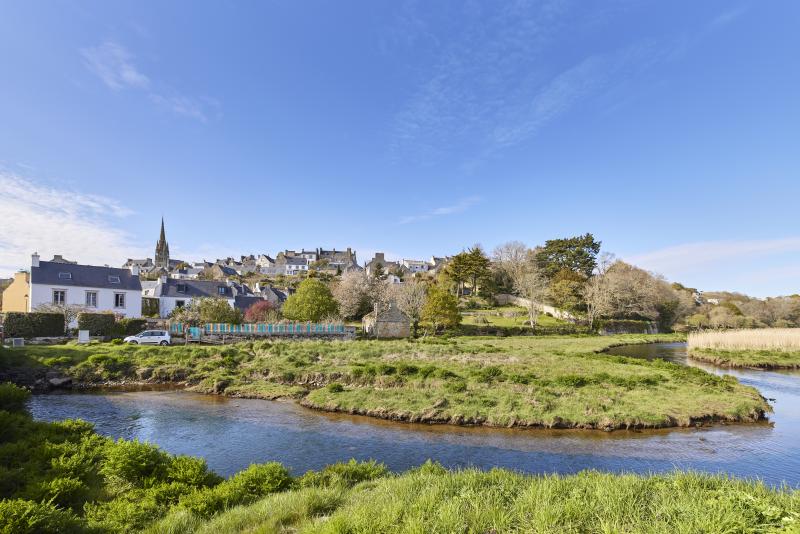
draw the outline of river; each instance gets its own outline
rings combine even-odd
[[[33,396],[29,406],[34,417],[40,420],[83,419],[94,423],[98,432],[109,436],[153,442],[171,453],[203,456],[214,471],[227,476],[254,463],[278,460],[297,474],[338,461],[376,459],[398,472],[432,459],[452,468],[471,466],[483,468],[502,467],[530,473],[572,473],[585,469],[642,473],[689,469],[761,479],[770,484],[800,487],[800,373],[791,373],[721,369],[687,360],[685,343],[622,346],[609,351],[615,354],[652,359],[659,358],[700,367],[716,374],[731,374],[747,385],[755,386],[775,407],[767,422],[748,425],[721,425],[707,428],[603,432],[598,431],[498,429],[396,423],[357,416],[324,413],[303,408],[293,402],[237,399],[172,390],[108,391],[97,393],[53,393]]]

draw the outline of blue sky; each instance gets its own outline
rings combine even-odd
[[[800,231],[797,214],[800,185],[800,69],[798,65],[800,4],[793,2],[571,2],[547,2],[73,2],[7,2],[0,17],[0,275],[25,266],[33,249],[46,256],[58,253],[85,263],[119,263],[128,257],[151,255],[163,213],[173,256],[195,260],[304,247],[355,247],[362,262],[375,250],[410,259],[452,253],[478,242],[488,249],[513,238],[534,245],[550,238],[593,232],[616,255],[700,289],[730,289],[762,296],[800,292]]]

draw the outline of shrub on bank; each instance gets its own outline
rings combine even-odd
[[[6,312],[4,316],[3,324],[4,328],[4,334],[6,338],[19,337],[27,339],[37,337],[57,337],[65,335],[65,322],[64,315],[60,313],[29,312]]]
[[[111,313],[97,313],[86,312],[78,314],[78,330],[88,330],[90,336],[99,336],[106,337],[111,336],[116,323],[116,317]]]

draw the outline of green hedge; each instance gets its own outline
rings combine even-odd
[[[144,319],[128,318],[124,318],[117,323],[120,333],[124,336],[137,334],[147,328],[147,321]]]
[[[56,337],[65,335],[65,319],[64,315],[60,313],[20,312],[8,312],[4,314],[4,334],[6,338],[17,337],[27,338],[40,337]]]
[[[78,314],[78,330],[88,330],[90,336],[101,336],[106,337],[112,335],[115,327],[116,321],[115,316],[110,313],[92,313],[87,312]]]
[[[598,331],[613,334],[623,334],[627,333],[634,334],[658,333],[658,329],[655,322],[641,320],[619,319],[610,319],[599,322]]]

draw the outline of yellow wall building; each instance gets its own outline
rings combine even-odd
[[[28,272],[21,271],[15,274],[13,282],[2,292],[2,312],[27,312],[29,300],[29,284],[30,276]]]

